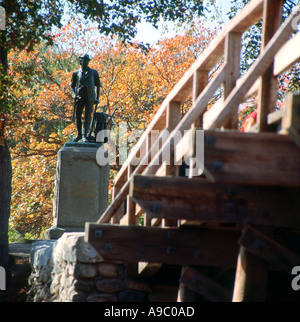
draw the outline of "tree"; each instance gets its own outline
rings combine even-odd
[[[27,237],[39,238],[43,231],[52,224],[52,210],[53,187],[57,152],[65,142],[72,139],[75,128],[71,121],[73,102],[70,90],[70,81],[73,71],[78,68],[78,56],[74,53],[88,45],[93,58],[90,65],[99,72],[103,87],[101,94],[99,110],[111,113],[116,106],[121,106],[115,116],[115,124],[127,123],[127,137],[123,138],[130,141],[132,130],[145,130],[166,95],[214,37],[215,31],[207,30],[200,24],[182,34],[170,39],[166,38],[146,52],[141,50],[139,44],[128,45],[112,36],[93,36],[97,30],[87,28],[83,34],[75,19],[54,34],[54,46],[39,45],[31,52],[13,50],[9,55],[10,65],[8,75],[14,75],[14,82],[10,93],[16,97],[17,107],[13,114],[19,115],[22,123],[21,128],[16,117],[12,117],[7,128],[12,149],[12,163],[14,173],[10,228]],[[30,70],[34,68],[29,80],[22,83],[23,70]],[[125,135],[115,126],[112,131],[117,135]],[[130,146],[135,143],[129,142]]]
[[[8,54],[11,50],[16,48],[21,49],[33,50],[34,46],[42,40],[51,43],[51,37],[49,33],[53,25],[61,27],[61,20],[66,2],[59,0],[44,0],[40,1],[20,0],[0,0],[0,6],[4,8],[6,12],[6,30],[0,32],[0,115],[2,119],[6,114],[12,111],[14,104],[14,98],[7,95],[11,80],[7,77],[8,65]],[[202,6],[197,0],[175,1],[149,1],[121,0],[107,3],[102,0],[79,1],[71,0],[69,1],[78,12],[98,22],[100,31],[107,33],[114,33],[123,36],[124,39],[128,39],[134,35],[137,23],[141,20],[141,17],[146,15],[146,19],[154,24],[158,21],[161,16],[169,20],[184,19],[192,12],[200,13],[202,10]],[[6,198],[6,195],[10,195],[10,179],[5,175],[10,173],[10,154],[6,143],[4,143],[1,148],[0,168],[3,167],[1,174],[0,181],[6,183],[4,190],[2,189],[0,197],[0,202],[6,210],[1,214],[4,226],[0,225],[3,231],[0,235],[0,264],[7,266],[8,259],[6,226],[9,216],[9,206],[10,198]]]
[[[98,28],[100,32],[106,35],[115,35],[124,40],[130,40],[137,34],[137,25],[143,19],[157,27],[158,22],[162,19],[165,21],[173,21],[182,22],[191,21],[194,15],[202,15],[204,10],[203,1],[195,0],[157,0],[153,1],[145,0],[117,0],[113,1],[97,0],[92,0],[83,2],[75,0],[67,0],[71,10],[76,13],[80,13],[86,18],[90,19],[98,24]]]
[[[59,25],[62,13],[62,8],[55,0],[48,0],[33,3],[25,0],[21,1],[17,0],[0,0],[0,6],[4,8],[6,15],[6,30],[0,30],[0,118],[5,120],[5,115],[11,111],[14,101],[12,98],[7,95],[11,82],[7,75],[8,67],[8,55],[9,51],[15,48],[31,50],[37,42],[43,39],[51,42],[51,37],[45,33],[50,31],[52,24]],[[8,223],[10,212],[11,188],[11,161],[9,149],[5,140],[0,148],[0,187],[0,202],[1,206],[0,217],[0,266],[8,267]]]

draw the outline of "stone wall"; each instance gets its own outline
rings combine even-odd
[[[145,284],[135,282],[127,278],[126,267],[123,263],[106,263],[91,246],[85,242],[83,233],[66,233],[57,241],[51,240],[43,241],[39,241],[33,244],[31,252],[31,260],[32,272],[29,279],[30,289],[28,301],[37,302],[147,302],[151,291],[149,287]]]

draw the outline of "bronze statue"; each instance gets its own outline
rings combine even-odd
[[[77,142],[81,140],[84,142],[88,142],[88,136],[90,127],[94,104],[99,103],[99,100],[101,84],[98,72],[88,66],[91,59],[88,55],[84,55],[79,57],[81,69],[74,72],[72,76],[71,88],[74,95],[74,111],[73,120],[75,115],[75,117],[77,128],[78,133],[76,137],[73,142]],[[84,128],[82,132],[82,115],[85,107],[84,122]],[[95,92],[95,86],[97,89],[97,95]]]

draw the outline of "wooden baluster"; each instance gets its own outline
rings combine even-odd
[[[119,224],[120,222],[120,221],[124,215],[124,203],[121,204],[121,205],[116,212],[115,212],[113,217],[112,218],[112,223],[115,224]],[[120,186],[116,185],[114,185],[113,190],[113,200],[114,200],[116,196],[117,196],[121,189]]]
[[[136,209],[136,205],[132,198],[128,195],[127,200],[127,211],[128,225],[131,225],[135,226],[137,221],[135,215]],[[129,179],[134,171],[134,168],[130,163],[128,166],[128,177]]]
[[[235,32],[230,32],[227,36],[225,42],[225,63],[227,66],[227,71],[225,75],[224,90],[224,101],[226,100],[235,86],[237,81],[240,77],[240,70],[241,48],[241,40],[242,34]],[[238,104],[234,109],[231,114],[230,120],[228,122],[225,126],[227,128],[234,129],[238,129]]]
[[[201,93],[205,88],[208,82],[208,78],[209,70],[198,70],[194,73],[193,80],[193,98],[192,96],[193,102],[193,106],[197,100],[197,99]],[[202,114],[199,119],[195,122],[194,126],[197,127],[203,128],[203,114]]]
[[[282,128],[281,133],[284,134],[288,134],[294,141],[299,148],[300,148],[300,94],[293,93],[289,93],[286,99],[286,107],[283,119],[282,120]]]
[[[199,96],[208,84],[208,80],[209,70],[198,70],[194,73],[193,78],[193,95],[192,97],[193,101],[193,105],[195,104]],[[194,131],[198,128],[203,128],[203,114],[201,114],[201,115],[194,123],[191,128],[193,132],[193,136],[195,132]],[[189,175],[189,177],[193,177],[193,168],[190,168]],[[191,141],[192,147],[191,145],[191,149],[195,150],[195,144]],[[193,156],[195,153],[195,151],[193,151]]]
[[[171,133],[176,127],[180,121],[181,120],[181,116],[180,111],[181,103],[177,102],[170,102],[170,103],[167,109],[167,122],[166,126],[169,132]],[[170,156],[170,164],[166,166],[166,176],[178,176],[179,174],[179,166],[175,165],[175,161],[174,151]],[[177,220],[172,220],[164,219],[163,222],[163,226],[168,227],[176,227],[178,224]]]
[[[276,108],[277,94],[277,78],[273,75],[274,65],[273,63],[266,72],[260,79],[260,83],[258,101],[258,114],[257,119],[258,127],[259,131],[267,131],[268,127],[267,117],[269,113],[274,112]],[[262,38],[262,46],[261,50],[263,51],[276,32],[280,26],[282,18],[282,12],[283,0],[265,0],[264,5],[264,10]]]
[[[167,109],[167,122],[166,127],[170,134],[173,130],[174,130],[180,121],[181,119],[180,108],[181,104],[178,102],[170,102],[170,103]],[[172,152],[170,158],[170,163],[166,168],[166,175],[169,176],[178,176],[179,172],[179,167],[176,165],[174,165],[174,155]]]

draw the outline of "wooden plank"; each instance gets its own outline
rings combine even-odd
[[[259,79],[254,82],[254,83],[250,88],[243,98],[242,100],[243,102],[251,98],[257,94],[259,89]],[[236,86],[240,86],[241,83],[246,79],[247,75],[245,75],[243,76],[237,80],[236,85]]]
[[[137,219],[135,215],[136,211],[136,205],[133,199],[129,196],[127,196],[127,215],[128,221],[124,224],[129,225],[136,225],[137,223]],[[130,165],[128,167],[128,177],[132,177],[131,176],[134,170],[134,166]]]
[[[290,69],[295,63],[300,62],[300,33],[298,33],[298,34],[288,41],[278,52],[275,57],[274,64],[274,75],[277,76],[281,75],[284,72]]]
[[[180,110],[181,104],[175,102],[171,102],[169,105],[167,112],[167,128],[170,132],[174,130],[179,122],[180,122],[181,116]],[[172,152],[170,155],[170,164],[166,166],[166,175],[174,176],[178,176],[179,172],[179,166],[175,166],[174,159],[174,155]]]
[[[190,265],[232,267],[236,265],[238,251],[238,247],[237,243],[240,233],[236,231],[224,231],[208,229],[170,228],[162,228],[131,226],[123,226],[115,225],[86,223],[86,229],[85,240],[93,246],[105,260],[109,261],[113,260],[129,262],[148,262],[177,265]]]
[[[120,205],[120,206],[116,211],[113,217],[112,218],[112,223],[117,224],[119,224],[121,220],[125,213],[125,203],[124,203]],[[120,190],[120,186],[116,185],[114,185],[113,190],[113,200],[115,199],[118,194]]]
[[[243,234],[239,242],[245,249],[258,257],[262,258],[270,264],[284,271],[289,274],[295,266],[299,266],[300,260],[300,256],[297,254],[284,247],[274,240],[266,235],[260,232],[249,226],[244,229]]]
[[[287,136],[274,133],[261,133],[257,134],[251,133],[227,132],[212,131],[205,131],[205,168],[213,177],[216,182],[222,182],[244,184],[267,185],[273,186],[300,187],[300,150],[291,139]]]
[[[282,129],[281,133],[283,133],[288,134],[298,147],[300,148],[300,94],[290,93],[289,93],[286,100],[286,106],[284,116],[282,120]]]
[[[228,97],[233,89],[236,85],[236,81],[240,78],[240,69],[241,47],[241,41],[242,33],[231,32],[226,36],[225,57],[225,63],[228,67],[227,68],[227,72],[225,77],[224,86],[224,101]],[[238,129],[238,105],[236,105],[235,111],[232,107],[232,114],[226,128]]]
[[[268,125],[280,124],[281,121],[283,117],[285,111],[286,110],[282,109],[269,114],[267,118]]]
[[[299,214],[300,204],[300,189],[263,186],[223,184],[211,183],[206,180],[182,178],[173,178],[169,177],[163,178],[152,176],[140,176],[134,176],[132,181],[130,194],[134,200],[138,203],[151,218],[164,218],[182,220],[196,220],[208,222],[246,224],[286,227],[300,227],[300,218]]]
[[[199,96],[205,88],[207,86],[208,82],[209,70],[199,70],[195,72],[193,78],[193,104],[195,104]],[[199,119],[195,121],[194,125],[192,126],[197,127],[203,127],[203,119],[202,114]]]
[[[216,282],[205,275],[201,273],[195,269],[190,267],[185,267],[180,278],[180,282],[192,290],[200,294],[207,299],[213,302],[231,302],[232,298],[232,292],[231,292]]]
[[[267,118],[268,114],[274,111],[276,107],[277,95],[278,90],[277,85],[277,78],[273,74],[273,60],[268,69],[261,75],[260,79],[260,83],[258,99],[258,111],[257,122],[258,128],[260,132],[268,130]],[[262,32],[262,53],[265,48],[276,32],[280,26],[282,19],[282,10],[283,0],[265,0],[264,5],[263,29]]]
[[[206,113],[209,120],[208,124],[210,129],[212,129],[220,127],[227,122],[231,114],[231,110],[236,104],[240,104],[247,93],[253,85],[258,78],[266,72],[272,63],[275,55],[278,51],[285,43],[289,38],[293,31],[293,25],[294,15],[291,15],[286,21],[279,29],[271,40],[268,44],[263,52],[249,70],[246,77],[243,77],[242,79],[229,96],[224,103],[222,110],[221,109],[217,115],[213,107]]]
[[[241,247],[238,258],[237,266],[235,283],[233,295],[233,302],[264,302],[266,299],[268,276],[268,264],[263,260],[250,253],[243,247]]]

